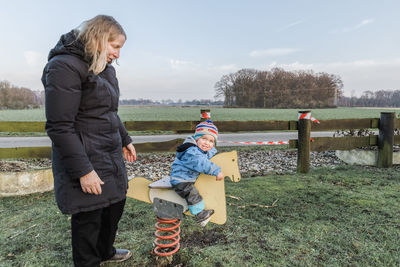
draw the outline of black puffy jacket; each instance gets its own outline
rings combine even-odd
[[[46,131],[52,142],[52,162],[54,179],[55,195],[58,206],[63,213],[72,214],[83,211],[95,210],[125,199],[127,188],[127,175],[122,155],[122,147],[131,143],[131,139],[117,114],[119,97],[119,89],[115,71],[111,65],[107,65],[104,71],[96,75],[88,71],[88,60],[84,55],[84,45],[76,37],[76,33],[72,31],[60,37],[58,44],[49,52],[48,62],[43,71],[42,82],[45,88],[46,102]],[[93,170],[95,170],[104,183],[101,195],[96,195],[84,193],[81,188],[79,178],[87,174]]]

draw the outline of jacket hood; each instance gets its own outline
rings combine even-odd
[[[177,150],[177,155],[176,153],[177,158],[181,158],[188,148],[193,147],[197,147],[197,143],[196,142],[192,136],[190,136],[186,138],[182,145],[178,146],[176,152]]]
[[[54,48],[50,50],[48,57],[48,60],[58,55],[73,55],[79,57],[84,60],[86,61],[85,58],[85,52],[84,45],[77,37],[78,32],[76,30],[72,30],[72,31],[62,35]]]
[[[189,136],[184,140],[183,144],[193,144],[197,146],[197,143],[193,136]]]

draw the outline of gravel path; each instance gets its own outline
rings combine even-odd
[[[260,176],[270,174],[280,174],[288,172],[296,172],[297,164],[297,150],[281,150],[257,151],[238,151],[239,159],[239,166],[242,177],[247,177]],[[140,155],[137,161],[133,163],[126,163],[128,174],[140,177],[160,178],[169,174],[175,154],[171,153],[153,153],[149,154],[144,154]],[[51,161],[48,159],[31,159],[27,160],[6,160],[0,161],[0,172],[21,171],[51,167]],[[326,151],[324,152],[312,152],[310,157],[311,161],[311,168],[324,166],[329,167],[346,164],[337,158],[334,151]]]
[[[297,166],[297,151],[272,150],[270,151],[238,152],[239,163],[239,167],[242,177],[249,177],[260,176],[274,173],[276,174],[280,174],[288,172],[296,172]],[[144,157],[133,164],[127,164],[128,174],[143,177],[159,178],[169,174],[174,157],[174,155],[163,155],[155,154]],[[336,165],[343,165],[345,163],[336,157],[334,151],[329,151],[325,152],[312,152],[310,157],[311,161],[311,168],[325,166],[332,167]]]

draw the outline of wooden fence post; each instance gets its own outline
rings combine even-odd
[[[297,173],[308,173],[310,168],[310,143],[311,121],[311,111],[299,111],[298,116],[298,144],[297,167]]]
[[[378,149],[378,153],[377,168],[387,168],[392,167],[393,163],[393,153],[394,135],[395,113],[391,112],[381,112],[379,126]]]
[[[201,109],[200,112],[200,121],[204,121],[210,119],[211,119],[211,114],[210,109]]]

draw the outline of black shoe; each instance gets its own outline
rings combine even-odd
[[[211,215],[215,214],[213,209],[208,209],[210,210],[204,210],[199,213],[196,215],[195,216],[195,220],[203,227],[205,227],[208,222],[210,221]]]
[[[126,260],[129,259],[132,255],[131,251],[126,249],[116,249],[116,251],[115,255],[111,258],[107,260],[101,262],[101,264],[111,262],[121,262]]]

